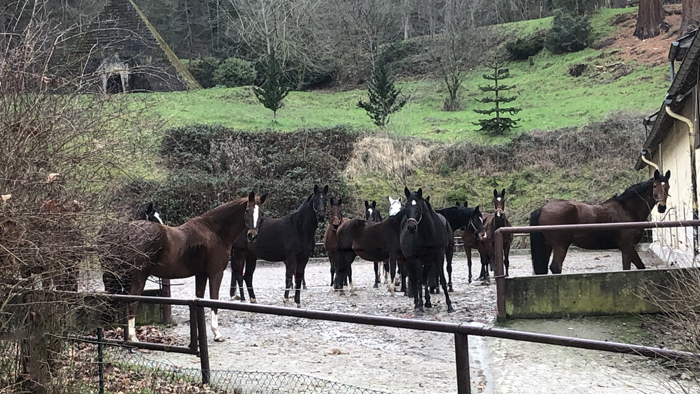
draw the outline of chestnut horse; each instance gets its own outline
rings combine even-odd
[[[325,220],[326,201],[328,189],[327,184],[322,190],[315,184],[313,193],[302,203],[298,209],[280,218],[269,218],[262,221],[258,229],[257,241],[253,242],[241,236],[234,243],[232,249],[232,275],[230,291],[232,298],[235,294],[237,282],[240,288],[241,300],[245,299],[243,292],[243,281],[245,281],[251,301],[255,302],[252,280],[258,258],[273,262],[284,261],[286,269],[285,289],[283,303],[288,304],[290,289],[295,289],[294,299],[297,307],[301,307],[300,292],[306,266],[315,246],[315,235],[319,223]]]
[[[669,187],[670,170],[663,176],[656,169],[653,178],[628,187],[621,195],[616,195],[597,205],[592,205],[564,200],[553,200],[533,212],[530,217],[530,226],[626,222],[641,222],[646,220],[654,206],[658,203],[658,211],[662,214],[665,210]],[[645,269],[645,267],[634,247],[643,237],[643,229],[623,229],[625,230],[549,232],[544,233],[540,232],[531,233],[531,251],[534,273],[538,275],[547,274],[550,255],[553,251],[553,258],[549,268],[553,274],[560,274],[570,244],[586,249],[619,249],[622,253],[622,262],[623,270],[629,270],[633,262],[637,269]]]
[[[211,299],[219,299],[219,290],[225,269],[228,264],[230,249],[237,237],[247,229],[247,235],[250,240],[254,240],[260,218],[260,206],[265,199],[257,198],[252,191],[248,197],[226,203],[190,220],[178,227],[172,227],[158,223],[142,220],[126,223],[105,226],[100,230],[98,242],[105,289],[108,293],[140,295],[149,276],[154,276],[165,279],[175,279],[196,276],[196,297],[203,297],[208,279]],[[129,341],[136,341],[135,328],[135,317],[138,303],[129,303],[128,314]],[[223,337],[218,328],[217,308],[212,308],[211,327],[215,341],[223,342]]]
[[[329,224],[326,229],[323,239],[324,247],[327,253],[330,263],[331,282],[330,286],[334,286],[334,279],[339,257],[338,246],[338,240],[337,231],[340,225],[348,221],[349,219],[343,217],[341,207],[342,201],[341,199],[335,200],[331,197],[330,201],[329,216]]]
[[[365,199],[365,220],[375,223],[381,222],[383,220],[382,216],[380,212],[376,207],[376,201],[373,200],[370,205]],[[380,268],[380,264],[382,264],[384,271],[385,277],[387,276],[388,266],[388,262],[384,262],[384,264],[380,261],[374,261],[373,264],[375,276],[375,282],[373,287],[377,289],[380,282],[381,284],[380,274],[379,272]],[[352,281],[351,274],[349,279],[351,283]]]

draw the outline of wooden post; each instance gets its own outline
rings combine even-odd
[[[494,234],[495,252],[494,250],[495,258],[495,275],[497,291],[497,312],[498,310],[497,319],[502,320],[506,319],[505,300],[505,280],[504,271],[503,248],[503,234],[497,230]]]
[[[471,394],[471,384],[469,366],[468,337],[466,334],[455,333],[455,345],[456,367],[458,394]]]
[[[168,324],[172,323],[172,305],[168,304],[162,304],[162,320],[164,324]],[[161,279],[161,297],[171,297],[171,288],[170,279]]]
[[[202,377],[202,384],[210,384],[210,373],[211,375],[208,351],[206,328],[205,313],[204,308],[197,305],[196,307],[197,323],[198,338]]]

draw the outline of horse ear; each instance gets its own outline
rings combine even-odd
[[[331,197],[330,199],[330,203],[332,206],[335,205],[334,200],[335,202],[334,198]]]
[[[262,205],[265,201],[268,195],[266,194],[265,194],[260,197],[260,205]]]
[[[376,201],[373,200],[371,204],[372,208],[375,209],[376,207]]]
[[[504,197],[505,195],[506,190],[504,189],[502,189],[501,196]]]
[[[388,196],[389,202],[391,206],[393,203],[393,198],[392,200],[391,196]]]
[[[500,195],[498,195],[498,192],[495,188],[493,191],[494,198],[496,198]]]
[[[149,213],[154,211],[154,209],[153,202],[149,202],[148,207],[147,205],[146,212]]]
[[[425,199],[426,202],[429,203],[430,203],[430,196],[427,196]]]
[[[465,207],[468,207],[468,202],[466,199],[463,206]]]
[[[326,184],[323,190],[323,194],[327,194],[328,192],[329,186],[327,185]]]
[[[254,202],[255,200],[255,193],[256,192],[252,191],[249,193],[248,200],[250,202]]]
[[[456,201],[455,206],[459,207],[460,205],[459,201]]]
[[[480,207],[477,205],[474,210],[475,215],[476,214],[480,214]]]
[[[671,174],[669,169],[666,173],[665,177],[667,180],[670,179]]]
[[[411,193],[410,192],[408,188],[406,186],[404,191],[406,198],[410,198]]]
[[[660,175],[660,174],[658,170],[655,170],[654,175],[654,179],[659,179]]]
[[[422,198],[422,188],[419,188],[417,192],[417,194],[418,198]]]
[[[342,203],[342,199],[338,199],[337,202],[337,204],[339,207]]]
[[[365,208],[368,208],[369,206],[369,204],[367,200],[364,201]]]
[[[319,188],[318,185],[314,185],[314,194],[317,194],[319,192]]]
[[[403,202],[402,201],[401,197],[398,198],[399,203]]]

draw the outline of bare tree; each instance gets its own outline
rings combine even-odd
[[[636,27],[634,33],[635,36],[642,40],[658,36],[661,32],[664,26],[664,13],[659,0],[640,0]]]
[[[700,22],[700,0],[682,0],[682,16],[681,25],[679,29],[679,37],[684,35],[697,28],[698,28],[698,22]]]

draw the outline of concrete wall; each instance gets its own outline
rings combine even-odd
[[[687,270],[699,268],[689,268],[677,269],[654,269],[595,273],[550,275],[506,278],[506,313],[508,318],[557,318],[571,316],[652,313],[658,312],[658,308],[645,300],[644,296],[650,283],[665,284],[678,275],[687,275]]]

